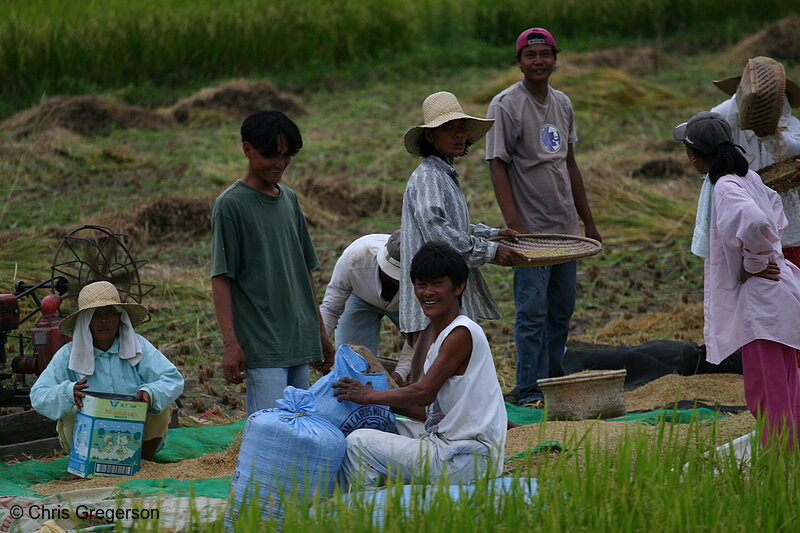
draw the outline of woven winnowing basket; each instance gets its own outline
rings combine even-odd
[[[783,106],[783,95],[786,89],[786,83],[785,74],[782,66],[774,61],[770,63],[760,60],[749,59],[746,65],[736,95],[736,99],[739,110],[740,128],[753,130],[759,137],[774,134],[777,129]]]
[[[602,251],[602,244],[598,241],[589,238],[577,236],[556,234],[518,234],[518,241],[513,241],[506,237],[497,237],[489,239],[513,249],[530,258],[530,262],[523,262],[511,265],[521,267],[544,266],[562,263],[596,254]]]
[[[757,171],[765,185],[776,191],[780,192],[800,186],[800,171],[796,168],[795,159],[800,158],[800,154],[789,158],[785,160],[776,162]]]
[[[548,420],[578,420],[602,418],[612,418],[627,413],[624,400],[624,382],[626,374],[626,369],[607,371],[589,371],[562,377],[541,379],[536,382],[544,394],[544,400]]]

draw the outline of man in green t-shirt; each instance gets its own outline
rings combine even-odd
[[[309,362],[325,372],[333,363],[334,351],[320,319],[312,272],[319,264],[303,214],[294,191],[279,182],[292,157],[303,147],[299,128],[284,114],[276,109],[255,112],[245,119],[241,128],[242,147],[249,164],[245,175],[225,190],[215,201],[212,212],[212,294],[217,318],[222,332],[224,348],[223,360],[224,378],[231,383],[241,383],[245,378],[247,387],[246,407],[249,414],[261,409],[274,407],[287,385],[309,388]]]

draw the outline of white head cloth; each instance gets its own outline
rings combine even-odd
[[[95,307],[83,311],[78,315],[73,335],[72,346],[68,368],[82,376],[94,375],[94,348],[89,325],[95,311]],[[120,313],[120,323],[118,335],[119,341],[119,357],[128,361],[131,366],[135,366],[142,359],[142,349],[127,313],[121,306],[114,306]]]

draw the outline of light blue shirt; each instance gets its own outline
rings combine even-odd
[[[159,350],[143,337],[137,334],[142,350],[142,359],[133,367],[128,360],[119,359],[117,338],[107,352],[94,348],[95,367],[94,374],[87,377],[88,388],[83,390],[99,392],[135,396],[139,390],[144,390],[150,395],[151,401],[150,412],[160,413],[181,395],[184,387],[184,379],[178,370]],[[68,367],[73,342],[69,342],[58,350],[49,364],[30,390],[31,404],[37,412],[53,420],[59,420],[75,407],[73,392],[74,386],[82,377]]]

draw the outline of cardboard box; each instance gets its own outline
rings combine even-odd
[[[83,399],[83,407],[76,415],[71,448],[68,464],[68,471],[81,477],[100,476],[110,477],[119,476],[131,476],[139,470],[140,466],[142,441],[148,406],[147,402],[136,401],[135,397],[105,393],[83,391],[87,394]]]

